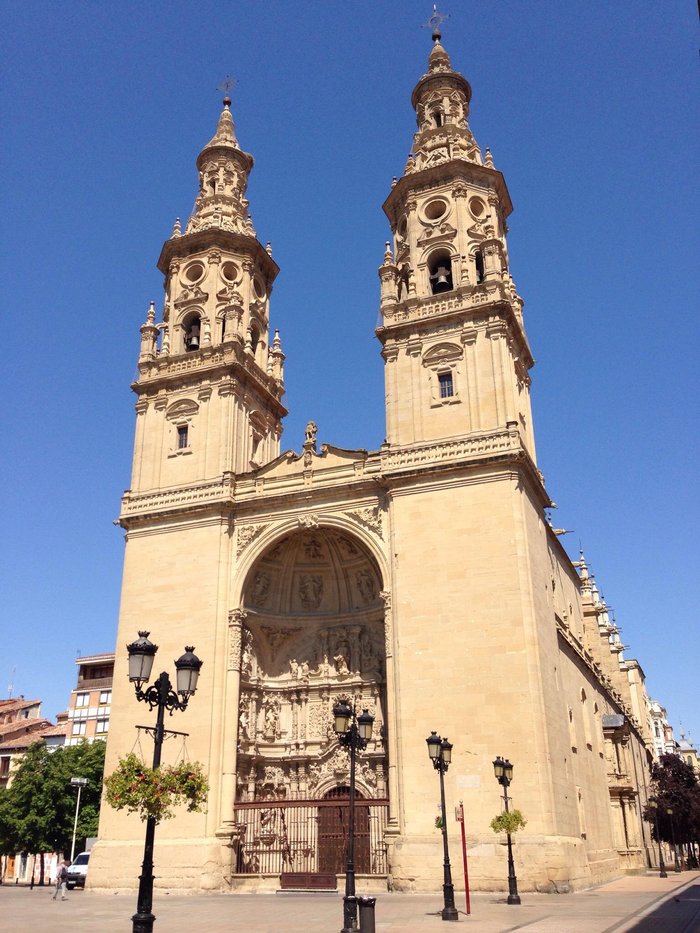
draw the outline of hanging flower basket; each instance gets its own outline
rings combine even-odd
[[[157,822],[174,817],[172,807],[184,804],[189,812],[201,811],[206,801],[209,786],[201,764],[197,762],[183,762],[174,766],[164,766],[154,769],[145,766],[133,752],[119,760],[118,768],[104,781],[106,801],[117,810],[125,809],[131,813],[137,813],[143,821],[152,816]]]
[[[515,809],[509,812],[503,812],[492,819],[490,826],[495,833],[502,833],[513,834],[526,825],[526,821],[523,816],[520,810]]]

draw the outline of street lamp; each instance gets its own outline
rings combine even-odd
[[[138,639],[127,646],[129,679],[133,683],[137,699],[148,703],[151,710],[157,707],[157,715],[154,738],[153,770],[160,765],[162,744],[165,733],[164,724],[164,715],[166,708],[171,715],[176,710],[185,711],[190,697],[195,693],[202,662],[194,654],[194,647],[185,646],[185,652],[175,663],[177,693],[173,688],[167,673],[163,671],[155,682],[143,689],[143,685],[150,677],[154,659],[158,646],[148,640],[149,632],[140,630]],[[147,819],[143,863],[139,883],[137,911],[132,918],[133,924],[132,933],[152,933],[155,917],[152,912],[153,886],[153,854],[156,819],[150,815]]]
[[[506,813],[509,813],[509,805],[508,788],[513,778],[513,766],[508,759],[498,756],[493,763],[495,777],[504,790],[503,799]],[[517,881],[514,866],[511,835],[508,831],[507,836],[508,864],[508,877],[509,893],[507,899],[507,904],[520,905],[521,901],[517,888]]]
[[[355,706],[351,708],[347,702],[341,699],[333,708],[334,723],[333,728],[340,744],[350,749],[350,778],[349,821],[346,868],[345,894],[343,900],[343,927],[340,933],[352,933],[357,930],[357,901],[355,889],[354,850],[355,822],[355,760],[357,750],[364,750],[372,735],[374,717],[365,709],[357,717]]]
[[[443,921],[458,921],[458,912],[455,906],[454,889],[452,881],[448,845],[446,812],[444,786],[444,775],[447,771],[451,762],[452,745],[447,738],[443,738],[433,731],[426,740],[429,756],[434,768],[439,772],[441,801],[441,826],[443,842],[444,865],[443,898],[444,904],[441,914]]]
[[[677,874],[681,872],[681,865],[677,846],[675,840],[675,832],[673,816],[673,807],[667,807],[666,812],[670,820],[672,843],[674,858],[674,870]]]
[[[659,877],[663,878],[667,877],[667,874],[664,862],[659,831],[658,814],[658,801],[654,799],[650,799],[648,802],[648,806],[653,810],[654,814],[655,824],[659,855],[659,864],[660,868]]]
[[[76,806],[72,839],[71,854],[70,860],[72,865],[74,860],[77,826],[80,804],[81,794],[82,790],[89,782],[87,778],[76,777],[72,777],[69,783],[73,786],[77,786],[78,790]]]

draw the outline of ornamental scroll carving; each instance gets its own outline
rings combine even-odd
[[[373,532],[381,538],[383,538],[382,527],[382,517],[378,506],[373,507],[368,507],[347,513],[348,516]]]
[[[260,524],[258,525],[246,525],[238,528],[237,535],[237,545],[236,556],[238,557],[248,546],[255,539],[269,526],[266,524]]]
[[[393,632],[391,608],[391,595],[390,591],[381,591],[380,596],[384,605],[384,626],[385,656],[388,658],[393,656]]]

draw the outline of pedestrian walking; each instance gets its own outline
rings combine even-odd
[[[66,900],[66,893],[67,871],[69,864],[70,864],[68,860],[64,860],[64,862],[58,867],[55,884],[55,891],[52,899],[56,900],[59,893],[61,894],[61,900]]]

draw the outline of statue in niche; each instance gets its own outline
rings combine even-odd
[[[294,680],[298,679],[299,673],[299,663],[294,658],[290,660],[290,671],[291,675]]]
[[[372,643],[371,637],[365,631],[361,641],[361,670],[363,674],[379,677],[381,676],[381,660],[376,651]]]
[[[280,701],[272,696],[267,696],[264,702],[264,715],[263,736],[269,740],[273,740],[279,737],[280,733]]]
[[[249,716],[247,708],[243,705],[242,705],[239,718],[239,739],[249,739]]]
[[[340,653],[334,656],[334,660],[337,674],[340,676],[348,675],[350,672],[346,658],[342,653]]]
[[[310,670],[309,671],[309,666],[308,661],[304,660],[301,664],[300,669],[300,674],[302,680],[308,683]]]
[[[376,600],[378,591],[375,575],[369,569],[365,568],[356,572],[356,580],[359,592],[365,604],[370,604]]]
[[[315,610],[319,608],[323,593],[323,579],[320,575],[314,574],[302,574],[299,583],[299,594],[303,610]]]
[[[241,668],[244,675],[251,675],[253,668],[253,639],[251,631],[244,627],[243,630],[243,642]]]
[[[337,539],[339,546],[345,557],[351,557],[357,555],[358,551],[354,544],[348,539],[342,536]]]
[[[259,608],[263,607],[267,599],[271,583],[271,579],[269,574],[261,570],[256,573],[253,583],[252,592],[252,600],[254,605]]]

